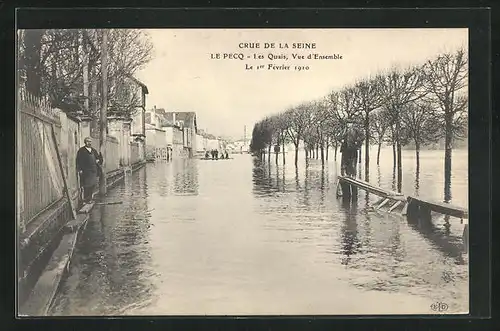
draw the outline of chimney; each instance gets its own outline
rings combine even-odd
[[[173,124],[176,125],[176,114],[174,111],[172,115],[173,120]]]

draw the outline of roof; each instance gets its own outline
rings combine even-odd
[[[173,123],[173,114],[175,113],[175,117],[176,121],[183,121],[185,126],[192,122],[194,123],[195,132],[197,132],[197,127],[196,114],[195,112],[167,112],[166,113],[164,109],[161,109],[162,113],[162,114],[167,122],[172,123]],[[157,114],[159,109],[157,109]]]
[[[134,77],[130,75],[128,77],[142,88],[142,92],[145,94],[149,94],[147,86]]]
[[[173,114],[175,113],[176,120],[181,120],[188,124],[192,120],[196,121],[196,113],[194,112],[165,112],[163,108],[162,110],[166,120],[172,122],[173,120]],[[158,113],[158,108],[157,111]]]
[[[157,108],[146,111],[146,122],[149,123],[151,122],[151,113],[154,112],[161,118],[160,122],[162,127],[178,127],[173,121],[173,114],[175,113],[176,121],[183,121],[185,126],[189,127],[190,123],[193,122],[196,134],[198,131],[197,127],[196,114],[195,112],[168,112],[163,108]]]

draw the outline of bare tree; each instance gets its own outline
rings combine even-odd
[[[365,81],[358,82],[354,87],[355,94],[354,103],[356,109],[362,112],[363,116],[363,123],[365,138],[365,181],[368,177],[369,171],[369,156],[370,134],[370,113],[376,109],[382,106],[384,100],[382,90],[384,77],[380,76],[375,76],[375,77]]]
[[[445,200],[451,200],[451,167],[453,143],[454,139],[463,137],[466,131],[468,97],[467,97],[468,63],[467,54],[462,48],[453,53],[449,53],[441,55],[435,59],[427,62],[424,66],[424,71],[426,79],[425,84],[426,89],[434,98],[440,111],[440,119],[443,124],[444,130],[443,134],[445,139]]]
[[[344,123],[349,120],[351,120],[359,116],[359,108],[357,108],[356,99],[356,90],[352,87],[347,87],[339,91],[334,91],[329,94],[327,99],[328,101],[328,107],[330,114],[333,118],[336,118],[339,122]]]
[[[323,99],[314,102],[314,107],[313,112],[314,116],[314,120],[316,128],[316,134],[318,138],[318,145],[320,153],[322,165],[323,167],[325,164],[325,147],[328,148],[328,138],[329,120],[330,114],[327,101]]]
[[[405,105],[401,115],[402,115],[402,122],[404,126],[407,137],[413,141],[415,145],[416,163],[417,172],[419,172],[420,166],[420,147],[432,142],[436,142],[439,138],[439,129],[440,125],[436,119],[436,113],[432,103],[428,100],[422,100],[418,102],[413,102]]]
[[[370,114],[371,119],[370,121],[371,133],[372,131],[371,137],[372,141],[378,145],[377,152],[377,165],[381,164],[380,163],[380,153],[381,147],[387,132],[390,127],[389,113],[385,110],[380,110]]]
[[[25,30],[19,43],[23,51],[20,57],[20,68],[26,78],[26,87],[33,95],[46,95],[54,106],[66,111],[90,111],[84,107],[86,99],[91,106],[90,110],[97,111],[100,97],[99,93],[102,80],[100,57],[102,41],[102,30],[76,30],[58,29],[56,30]],[[109,63],[108,68],[109,98],[110,104],[125,106],[124,113],[135,107],[135,97],[129,88],[124,86],[126,78],[133,76],[136,71],[151,60],[153,47],[146,33],[141,30],[127,29],[109,30]],[[87,83],[92,87],[85,96],[84,87]],[[127,100],[131,101],[130,105],[123,104]],[[84,82],[84,77],[88,77],[88,82]],[[130,95],[123,96],[128,91]]]
[[[302,104],[298,106],[290,109],[285,112],[289,124],[287,132],[288,135],[295,147],[295,165],[297,168],[298,161],[298,157],[299,143],[303,138],[307,128],[309,119],[307,104]]]
[[[402,138],[403,134],[401,124],[401,118],[400,114],[402,107],[409,103],[417,100],[423,97],[426,93],[423,89],[424,77],[419,67],[414,67],[403,70],[395,69],[383,76],[382,85],[382,92],[384,95],[384,106],[389,112],[393,126],[392,128],[392,136],[395,143],[397,162],[398,186],[398,190],[401,190],[402,178],[402,157],[401,153],[402,145]]]

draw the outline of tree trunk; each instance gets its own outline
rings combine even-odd
[[[338,145],[336,141],[334,148],[334,161],[337,161],[337,157]]]
[[[401,147],[402,149],[401,142],[401,138],[400,136],[401,132],[400,121],[399,117],[396,121],[396,139],[397,145],[396,143],[397,153],[397,182],[398,192],[401,192],[402,180],[402,162]]]
[[[285,165],[285,140],[283,136],[282,143],[282,151],[283,165]]]
[[[444,197],[444,201],[447,202],[451,201],[451,177],[452,155],[452,122],[450,116],[446,116],[445,123],[446,128],[445,143],[445,167],[444,172],[445,170]]]
[[[378,144],[377,157],[377,165],[379,165],[380,157],[381,143]]]
[[[271,143],[268,147],[268,161],[270,164],[271,150]]]
[[[278,164],[279,152],[275,152],[275,160],[276,166]]]
[[[393,167],[395,170],[396,166],[396,160],[397,162],[396,153],[396,141],[394,141],[392,142],[393,156]]]
[[[402,142],[398,141],[397,150],[397,154],[398,172],[397,176],[398,182],[398,192],[401,192],[402,184],[402,158],[401,143]]]
[[[358,163],[361,164],[362,156],[361,158],[362,152],[362,148],[360,147],[357,154],[358,158]]]
[[[326,161],[330,160],[329,159],[329,146],[330,148],[329,144],[329,140],[327,137],[326,142]]]
[[[419,172],[420,164],[419,156],[420,150],[420,144],[418,140],[415,140],[415,144],[416,162],[416,170],[417,174]]]
[[[316,151],[315,158],[318,159],[319,157],[319,151],[320,149],[319,144],[316,144]]]
[[[324,166],[325,162],[325,157],[324,144],[321,144],[320,150],[321,152],[321,158],[322,166]]]
[[[368,177],[369,169],[369,160],[370,162],[369,155],[369,144],[370,140],[369,113],[368,111],[365,111],[365,124],[364,122],[365,128],[365,177]]]
[[[298,144],[297,142],[295,145],[295,159],[294,164],[295,162],[295,167],[299,166],[298,165],[298,153],[299,149]]]

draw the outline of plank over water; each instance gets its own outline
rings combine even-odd
[[[410,196],[408,199],[408,204],[416,204],[420,207],[422,207],[430,210],[436,212],[443,214],[448,215],[459,218],[468,218],[468,213],[467,209],[442,202],[428,200],[417,197]]]
[[[394,200],[405,201],[406,199],[403,194],[389,190],[377,187],[365,181],[349,177],[343,176],[338,176],[339,182],[342,183],[342,182],[350,184],[374,194],[385,198],[389,198]]]

